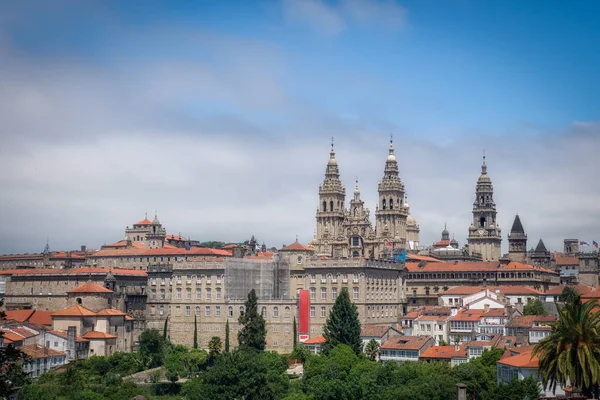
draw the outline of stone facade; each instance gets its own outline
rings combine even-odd
[[[510,234],[508,235],[509,251],[509,257],[510,261],[514,261],[518,262],[525,263],[527,259],[527,235],[526,235],[522,224],[519,215],[517,214],[513,223]]]
[[[362,257],[372,259],[390,257],[402,250],[416,251],[419,243],[419,228],[414,218],[410,216],[410,210],[405,201],[405,193],[404,184],[400,178],[392,141],[390,141],[390,147],[384,170],[384,175],[378,186],[379,199],[375,214],[375,227],[372,226],[369,209],[365,208],[364,203],[361,199],[357,180],[354,195],[347,210],[345,201],[346,191],[340,180],[340,175],[333,145],[331,147],[330,158],[327,164],[324,181],[319,188],[319,205],[316,215],[317,226],[315,238],[311,244],[317,255],[338,258]]]
[[[491,180],[487,173],[487,168],[484,157],[481,173],[476,186],[475,196],[475,200],[473,204],[473,221],[469,229],[467,241],[468,243],[469,254],[481,257],[482,261],[498,261],[501,256],[501,231],[496,219],[496,205],[493,198],[493,188]]]

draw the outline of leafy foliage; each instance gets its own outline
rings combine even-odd
[[[547,312],[543,305],[543,304],[538,298],[534,299],[528,298],[527,303],[523,308],[523,315],[535,315],[540,316],[547,315]]]
[[[230,331],[229,322],[227,319],[225,329],[225,337],[224,350],[225,352],[229,352],[230,350]]]
[[[362,341],[360,337],[361,327],[358,316],[357,307],[350,299],[347,288],[344,287],[336,299],[325,325],[324,332],[325,343],[323,345],[323,351],[326,354],[339,344],[349,345],[356,354],[361,354],[363,347]]]
[[[365,349],[364,351],[366,355],[371,361],[375,361],[377,358],[379,354],[379,344],[376,340],[372,339],[365,345]]]
[[[163,364],[165,359],[167,348],[168,350],[168,342],[159,333],[156,329],[148,329],[143,331],[139,338],[139,352],[148,362],[149,369]]]
[[[569,292],[564,306],[558,306],[559,320],[553,325],[551,334],[538,343],[533,352],[539,356],[539,368],[544,385],[549,385],[554,392],[558,384],[565,387],[568,381],[573,387],[580,389],[584,395],[591,397],[598,392],[600,381],[600,332],[599,328],[600,320],[600,314],[594,309],[599,306],[596,300],[583,303],[578,295]]]
[[[238,338],[239,348],[243,350],[253,349],[251,350],[264,351],[266,344],[266,324],[264,319],[258,311],[257,301],[258,301],[254,288],[249,292],[247,301],[245,303],[245,312],[241,314],[238,320],[241,327],[238,333]]]
[[[222,351],[222,342],[219,336],[213,336],[209,342],[208,346],[209,350],[209,355],[211,359],[215,359]]]

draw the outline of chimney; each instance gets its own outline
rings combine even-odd
[[[456,383],[457,391],[457,400],[467,400],[467,398],[466,385],[462,383],[458,383],[457,385]]]

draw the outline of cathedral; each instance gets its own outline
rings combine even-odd
[[[400,179],[398,166],[393,147],[393,140],[390,140],[389,154],[386,159],[383,178],[378,185],[379,200],[375,212],[375,226],[372,225],[369,210],[361,199],[358,180],[347,209],[346,204],[346,191],[340,179],[340,174],[332,141],[330,156],[325,173],[325,178],[319,189],[319,205],[316,215],[317,226],[315,238],[311,244],[317,255],[337,258],[362,257],[372,259],[391,258],[403,251],[416,251],[419,244],[419,227],[410,213],[409,205],[406,200],[404,184]]]

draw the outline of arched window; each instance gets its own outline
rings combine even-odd
[[[359,252],[358,251],[354,251],[353,253],[353,257],[359,257]]]
[[[264,319],[266,317],[267,311],[267,309],[264,305],[261,310],[261,315]]]
[[[393,199],[390,198],[389,203],[389,208],[392,209],[393,209]]]
[[[77,298],[76,301],[78,305],[81,305],[82,303],[82,299],[81,298]]]
[[[485,227],[486,218],[482,216],[480,219],[480,227]]]
[[[196,306],[195,310],[195,314],[198,318],[200,315],[200,307],[198,306]]]
[[[233,308],[234,307],[230,306],[228,308],[228,317],[233,317]]]
[[[484,196],[482,195],[480,201],[482,205],[484,202]]]
[[[291,313],[290,312],[290,307],[286,306],[284,310],[284,318],[289,318]]]
[[[279,313],[278,306],[274,306],[273,309],[273,316],[274,318],[278,318],[279,317]]]
[[[323,211],[327,211],[326,202],[327,201],[323,201]]]
[[[333,211],[334,207],[334,202],[332,201],[330,201],[330,211]]]
[[[386,201],[384,198],[382,201],[382,207],[384,211],[386,208]]]
[[[242,306],[241,305],[239,309],[240,315],[243,315],[244,313],[244,307]]]

